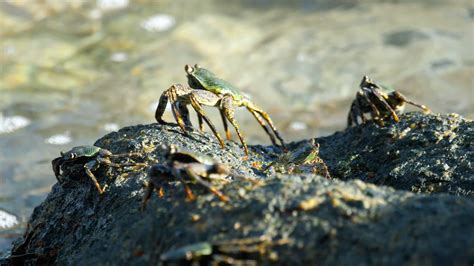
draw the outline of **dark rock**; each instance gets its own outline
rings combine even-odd
[[[410,113],[401,116],[401,122],[388,125],[384,128],[380,128],[373,123],[363,127],[354,127],[317,140],[321,144],[320,155],[327,163],[332,176],[342,180],[357,179],[376,184],[390,186],[395,188],[414,192],[437,193],[441,192],[457,195],[474,195],[474,121],[464,119],[455,114],[445,115],[423,115],[419,113]]]
[[[256,166],[269,164],[279,150],[274,147],[252,146],[250,160],[242,160],[244,154],[239,145],[229,141],[224,151],[210,134],[193,133],[187,138],[175,127],[154,124],[128,127],[104,137],[95,144],[116,153],[146,150],[149,154],[142,159],[150,162],[163,160],[155,148],[162,143],[174,143],[192,150],[210,154],[243,174],[264,180],[262,186],[254,187],[247,182],[238,180],[225,185],[221,190],[232,199],[229,204],[221,202],[201,187],[192,186],[198,200],[191,202],[186,201],[184,189],[178,182],[164,180],[165,197],[159,198],[154,194],[144,212],[139,210],[144,190],[142,185],[146,178],[146,171],[103,169],[96,172],[101,183],[108,182],[107,192],[101,198],[91,183],[84,175],[70,186],[55,185],[48,197],[33,213],[25,237],[17,241],[8,260],[10,263],[101,264],[157,264],[164,252],[199,242],[208,242],[213,245],[213,252],[218,254],[220,241],[266,236],[272,239],[247,247],[247,252],[226,251],[235,258],[256,260],[263,264],[332,265],[443,265],[447,264],[470,265],[474,262],[474,203],[472,196],[473,131],[472,122],[453,115],[443,116],[403,115],[400,123],[381,128],[371,124],[346,130],[318,140],[321,145],[321,157],[327,162],[333,176],[344,181],[309,175],[287,175],[267,176]],[[421,192],[449,192],[436,194],[414,193],[402,190]],[[395,188],[374,185],[366,182],[389,185]],[[202,263],[213,259],[204,255]]]

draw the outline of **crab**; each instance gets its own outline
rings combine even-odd
[[[168,146],[164,145],[161,149],[165,160],[165,164],[156,164],[151,167],[149,171],[149,178],[142,204],[142,210],[144,210],[151,196],[152,192],[156,189],[159,195],[164,195],[160,183],[169,176],[171,176],[179,180],[184,186],[187,198],[190,201],[195,200],[195,197],[187,182],[196,183],[204,187],[224,202],[228,202],[229,198],[216,188],[212,183],[217,182],[226,183],[229,181],[226,177],[231,176],[238,179],[249,181],[255,184],[259,183],[258,181],[235,173],[226,165],[215,161],[212,157],[203,154],[185,150],[178,150],[175,145]]]
[[[363,125],[367,122],[367,120],[363,113],[370,113],[372,119],[376,121],[380,126],[384,126],[384,120],[391,116],[395,122],[399,122],[399,118],[398,115],[402,113],[406,102],[407,103],[420,108],[425,112],[430,112],[430,109],[425,106],[426,105],[419,104],[408,99],[402,94],[400,92],[378,85],[371,80],[368,76],[364,76],[360,84],[360,88],[356,95],[356,99],[352,102],[347,121],[348,128],[354,124],[359,125],[358,117],[360,117]]]
[[[169,264],[176,264],[183,265],[187,264],[198,265],[258,265],[258,260],[265,258],[274,262],[278,259],[278,254],[270,249],[271,247],[289,244],[290,239],[283,239],[273,240],[267,236],[262,236],[258,237],[251,237],[211,242],[200,242],[188,245],[165,252],[159,258],[164,265]]]
[[[105,186],[101,187],[93,172],[98,169],[100,165],[106,165],[115,167],[134,166],[146,166],[142,163],[124,163],[118,164],[111,161],[111,158],[116,158],[118,157],[139,155],[139,153],[114,154],[106,149],[95,146],[77,146],[66,152],[60,152],[61,156],[52,160],[52,168],[58,182],[62,182],[59,177],[61,177],[62,166],[67,163],[82,164],[86,173],[92,181],[100,194],[104,193]]]
[[[224,143],[222,138],[217,132],[214,126],[207,116],[202,108],[202,105],[217,107],[220,111],[221,116],[228,141],[232,137],[227,122],[231,123],[237,134],[247,156],[249,154],[247,145],[241,132],[238,124],[234,117],[234,112],[237,107],[244,107],[251,113],[268,135],[273,145],[277,146],[275,137],[279,140],[283,149],[286,149],[284,141],[268,114],[242,94],[238,89],[226,81],[219,78],[212,72],[196,64],[194,67],[185,64],[189,87],[178,84],[173,85],[161,95],[159,103],[155,113],[155,117],[158,122],[162,124],[166,123],[162,118],[168,101],[170,101],[173,113],[178,124],[185,133],[187,127],[192,126],[190,122],[186,105],[191,104],[194,109],[198,114],[199,129],[203,131],[203,120],[208,124],[215,136],[224,148]]]
[[[285,174],[295,174],[304,173],[317,174],[327,178],[331,178],[328,168],[324,161],[319,157],[319,149],[320,145],[316,141],[315,139],[311,139],[310,144],[304,143],[278,157],[274,162],[267,166],[265,170],[272,168],[277,172]]]

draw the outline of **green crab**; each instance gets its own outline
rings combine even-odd
[[[287,152],[282,155],[275,161],[268,165],[265,170],[272,168],[277,172],[287,174],[293,174],[306,173],[317,174],[323,176],[327,178],[331,178],[328,168],[324,161],[319,157],[319,143],[317,143],[315,139],[311,139],[310,146],[306,143],[302,143],[292,150]]]
[[[58,182],[62,183],[59,177],[61,177],[61,170],[64,164],[69,163],[82,164],[86,173],[92,181],[100,194],[103,194],[105,187],[101,187],[93,172],[98,169],[100,165],[106,165],[115,167],[134,166],[146,166],[142,163],[124,163],[118,164],[111,161],[111,158],[136,156],[141,154],[139,153],[113,154],[108,150],[95,146],[77,146],[66,152],[60,152],[61,156],[52,160],[52,168]]]
[[[203,120],[207,123],[220,143],[223,148],[224,144],[223,140],[216,130],[214,126],[202,109],[202,105],[217,107],[220,111],[227,139],[232,138],[227,124],[227,120],[232,124],[243,146],[246,155],[249,154],[247,145],[242,135],[238,124],[234,117],[235,109],[242,106],[246,108],[255,118],[268,135],[273,144],[277,145],[275,137],[280,141],[282,147],[285,149],[285,144],[283,139],[274,125],[268,114],[242,94],[238,89],[226,81],[219,78],[212,72],[197,65],[193,66],[185,65],[189,86],[187,87],[177,84],[172,86],[161,95],[159,103],[155,113],[155,117],[158,122],[164,124],[162,117],[168,101],[170,101],[173,113],[178,124],[185,133],[187,127],[192,127],[186,105],[191,104],[198,114],[199,129],[203,130]],[[204,93],[204,91],[212,93]]]
[[[183,265],[187,264],[208,265],[258,265],[258,260],[266,259],[275,262],[278,258],[277,252],[271,250],[271,247],[288,244],[290,239],[285,239],[273,240],[265,235],[258,237],[250,237],[246,238],[212,242],[200,242],[188,245],[163,253],[159,258],[164,265],[169,264],[176,264]]]
[[[160,183],[167,179],[171,176],[179,180],[183,184],[188,199],[194,201],[195,197],[190,188],[187,182],[196,183],[206,188],[223,202],[228,202],[229,198],[216,188],[212,183],[217,182],[229,182],[226,177],[230,176],[257,184],[259,182],[255,180],[236,174],[226,165],[218,162],[210,156],[182,149],[179,151],[175,145],[161,147],[165,160],[164,164],[156,164],[151,167],[149,171],[149,178],[142,204],[142,210],[144,209],[154,189],[157,189],[159,196],[163,194]]]
[[[360,117],[363,125],[368,122],[363,113],[370,113],[372,119],[376,121],[380,126],[384,126],[384,120],[391,116],[394,121],[398,123],[399,119],[398,114],[402,113],[406,102],[407,103],[420,108],[424,110],[424,112],[430,112],[430,109],[423,105],[414,102],[408,99],[398,91],[390,89],[386,87],[378,85],[371,80],[368,76],[364,76],[360,84],[360,88],[356,95],[356,99],[352,102],[347,121],[348,128],[354,123],[359,126],[358,118]]]

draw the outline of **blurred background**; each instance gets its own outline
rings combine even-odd
[[[344,128],[349,107],[363,75],[368,75],[377,82],[394,87],[409,97],[440,113],[455,112],[472,119],[474,115],[474,3],[469,0],[435,1],[391,0],[381,1],[332,0],[203,0],[197,1],[159,0],[0,0],[0,255],[9,247],[12,240],[21,234],[34,207],[44,199],[55,182],[50,163],[59,153],[77,145],[91,144],[105,134],[128,125],[154,123],[154,112],[160,94],[173,83],[186,83],[184,65],[198,63],[238,87],[269,113],[287,141],[327,135]],[[249,144],[269,144],[268,137],[249,113],[241,108],[236,117]],[[217,110],[206,108],[212,119],[219,127],[221,123]],[[164,119],[174,121],[168,110]]]

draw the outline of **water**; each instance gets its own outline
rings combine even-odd
[[[347,112],[362,76],[367,74],[375,80],[395,87],[411,98],[428,105],[435,112],[456,112],[470,118],[474,117],[474,73],[473,34],[474,9],[470,1],[385,1],[248,1],[155,1],[139,0],[57,1],[6,1],[0,1],[0,170],[0,208],[17,215],[20,224],[8,229],[0,229],[0,254],[10,246],[11,240],[21,234],[32,211],[45,197],[55,182],[50,163],[59,153],[76,145],[91,144],[106,133],[126,125],[155,122],[153,116],[160,93],[174,83],[186,83],[184,65],[198,63],[240,88],[267,111],[288,141],[329,134],[345,127]],[[269,143],[269,139],[247,111],[237,112],[237,119],[250,144]],[[207,109],[215,124],[221,124],[216,110]],[[165,119],[172,121],[172,116],[167,112]]]

